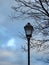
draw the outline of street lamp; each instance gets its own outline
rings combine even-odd
[[[28,65],[30,65],[30,38],[32,37],[32,33],[34,29],[33,30],[33,26],[29,23],[26,23],[28,24],[24,26],[24,28],[26,36],[28,43]]]

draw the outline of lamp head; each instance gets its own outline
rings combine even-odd
[[[31,38],[32,36],[32,32],[34,31],[33,26],[29,23],[27,23],[24,27],[25,33],[27,38]]]

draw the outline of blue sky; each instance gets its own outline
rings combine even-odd
[[[22,45],[25,45],[26,42],[27,41],[18,36],[18,32],[24,33],[24,29],[23,28],[26,23],[30,21],[31,21],[31,24],[34,25],[32,21],[34,21],[30,19],[28,20],[29,19],[21,20],[13,20],[8,16],[13,15],[13,9],[12,11],[11,6],[15,5],[15,1],[11,0],[0,0],[0,65],[27,65],[27,52],[23,52],[21,48]],[[45,60],[46,62],[47,56],[48,55],[39,54],[36,52],[31,51],[31,65],[33,64],[34,65],[48,65],[48,63],[42,61]],[[34,36],[34,38],[39,39],[39,38],[42,39],[43,38],[41,34],[37,34],[39,35]]]

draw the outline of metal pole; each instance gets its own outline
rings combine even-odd
[[[28,38],[28,65],[30,65],[30,38]]]

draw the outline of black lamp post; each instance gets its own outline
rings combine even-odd
[[[30,38],[32,37],[32,33],[34,29],[33,30],[33,26],[29,23],[26,23],[28,24],[24,26],[24,31],[25,29],[26,36],[28,43],[28,65],[30,65]]]

